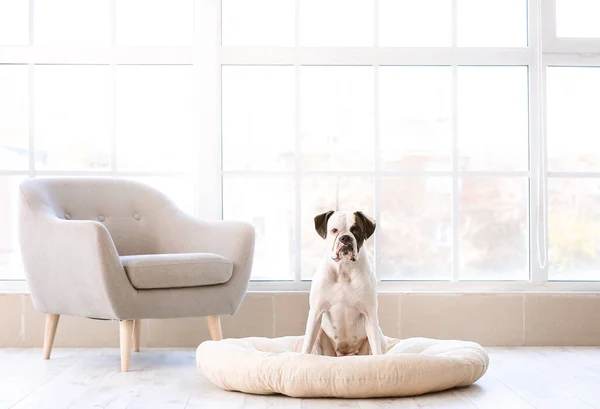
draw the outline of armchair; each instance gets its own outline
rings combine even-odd
[[[37,178],[24,181],[21,185],[20,240],[22,256],[34,306],[39,311],[47,314],[44,344],[44,359],[49,359],[59,318],[63,314],[120,321],[121,371],[128,371],[132,343],[135,351],[139,351],[140,319],[206,316],[212,339],[222,339],[220,315],[235,313],[245,295],[252,267],[255,237],[253,227],[248,223],[236,221],[202,221],[183,212],[162,193],[143,184],[118,178]]]

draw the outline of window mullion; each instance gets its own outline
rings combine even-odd
[[[451,10],[452,8],[451,15],[452,20],[451,27],[451,40],[452,50],[456,50],[457,45],[458,11],[458,0],[452,0]]]
[[[536,14],[530,14],[530,23],[535,18],[538,24],[542,24],[538,31],[543,39],[543,47],[539,47],[539,52],[550,51],[556,48],[557,44],[556,29],[556,0],[529,0],[529,11]]]
[[[34,76],[34,66],[33,61],[29,58],[28,67],[28,80],[29,84],[28,91],[28,117],[29,133],[28,137],[29,139],[28,143],[29,147],[28,164],[28,177],[35,177],[35,147],[34,110],[34,89],[35,85]],[[29,0],[29,19],[28,23],[29,39],[29,46],[32,47],[34,40],[34,20],[35,0]]]
[[[111,58],[110,66],[111,70],[111,102],[110,100],[111,108],[111,115],[110,119],[111,123],[110,148],[110,169],[113,176],[117,176],[117,130],[116,126],[117,98],[117,66],[115,60]],[[116,47],[116,0],[110,0],[110,15],[109,22],[110,26],[111,46],[112,50],[114,51]]]
[[[294,173],[295,187],[295,239],[294,248],[295,252],[294,263],[294,283],[300,283],[302,279],[302,231],[301,227],[302,219],[302,168],[301,145],[301,100],[300,96],[301,80],[301,65],[295,60],[294,77],[294,81],[295,115],[294,119],[295,139],[295,169]],[[298,49],[300,38],[300,0],[295,0],[295,32],[294,36],[295,40],[295,49]]]
[[[459,243],[460,237],[459,233],[460,223],[459,195],[460,191],[459,175],[458,150],[458,127],[457,123],[458,117],[458,109],[457,105],[458,101],[458,85],[457,81],[458,68],[455,60],[452,65],[452,127],[452,223],[452,230],[453,234],[452,245],[452,281],[459,281],[460,277],[459,270]],[[457,50],[457,14],[458,0],[452,0],[452,49]]]
[[[379,93],[379,65],[376,60],[373,65],[374,73],[373,81],[374,87],[374,105],[373,109],[374,127],[374,164],[375,168],[374,181],[374,206],[375,212],[374,216],[378,227],[375,231],[374,261],[375,271],[377,281],[381,281],[381,253],[380,249],[381,245],[381,228],[382,224],[381,215],[381,169],[380,161],[381,157],[380,136],[380,116]],[[379,0],[374,0],[374,46],[376,50],[379,46]]]
[[[457,123],[458,117],[458,109],[457,105],[458,99],[458,67],[454,63],[452,66],[452,153],[452,229],[453,233],[452,248],[452,281],[459,281],[460,277],[459,270],[459,245],[460,236],[459,232],[460,224],[460,202],[459,198],[460,190],[460,180],[459,165],[458,161],[459,157],[458,142],[458,127]]]
[[[543,40],[540,44],[540,52],[568,52],[569,47],[564,48],[564,39],[559,40],[557,36],[556,17],[556,0],[530,0],[530,3],[533,3],[537,5],[537,9],[535,10],[537,18],[539,19],[541,40]],[[571,41],[574,39],[570,39],[566,41]]]
[[[529,0],[529,14],[528,37],[530,50],[532,51],[532,61],[529,67],[529,122],[530,144],[530,202],[529,213],[530,235],[530,280],[537,285],[544,285],[548,282],[547,259],[546,210],[546,189],[545,158],[546,154],[544,140],[544,83],[544,68],[542,58],[542,46],[544,33],[541,26],[543,13],[541,0]]]
[[[221,161],[222,154],[221,139],[221,63],[219,59],[221,16],[220,0],[194,0],[194,97],[195,111],[199,117],[194,123],[198,156],[196,199],[196,212],[199,217],[209,219],[219,219],[223,218],[222,209],[222,170]]]
[[[547,166],[546,131],[546,66],[541,55],[540,56],[536,72],[538,77],[536,83],[539,88],[537,95],[537,113],[538,117],[537,119],[538,127],[537,131],[538,141],[537,147],[538,171],[533,173],[537,176],[538,189],[536,190],[537,208],[536,216],[537,224],[537,237],[535,245],[537,260],[536,269],[532,270],[536,273],[532,278],[534,283],[541,284],[548,284],[548,266],[549,262],[548,257],[548,198],[547,183],[548,179]]]

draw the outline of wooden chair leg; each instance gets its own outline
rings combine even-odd
[[[210,333],[212,340],[222,340],[223,338],[221,325],[220,316],[208,316],[206,317]]]
[[[120,342],[121,364],[121,372],[128,372],[129,369],[130,357],[132,343],[134,320],[121,320],[120,323]]]
[[[43,359],[47,360],[50,357],[53,346],[56,331],[60,315],[56,314],[47,314],[46,317],[45,331],[43,351]]]
[[[134,320],[133,333],[133,348],[134,352],[139,352],[140,350],[141,325],[141,320],[137,319],[138,320]]]

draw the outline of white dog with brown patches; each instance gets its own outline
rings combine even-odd
[[[310,294],[310,308],[303,345],[302,352],[331,356],[368,355],[379,355],[386,351],[385,339],[379,326],[376,280],[364,243],[374,232],[377,225],[360,211],[354,212],[330,211],[314,217],[315,227],[320,236],[328,242],[328,253],[318,268],[312,283]]]

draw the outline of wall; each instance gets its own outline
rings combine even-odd
[[[600,294],[560,294],[522,293],[478,294],[413,293],[409,294],[381,293],[379,297],[380,322],[385,335],[406,338],[415,336],[472,340],[487,346],[589,345],[600,346],[600,325],[597,320],[600,313]],[[308,293],[248,293],[237,315],[222,317],[224,337],[264,336],[269,337],[303,334],[308,310]],[[45,317],[33,309],[29,294],[0,294],[0,347],[41,347],[43,339]],[[204,317],[168,320],[144,320],[142,326],[142,347],[194,347],[210,337]],[[55,342],[56,347],[117,347],[119,342],[117,322],[95,320],[63,316],[60,320]]]

